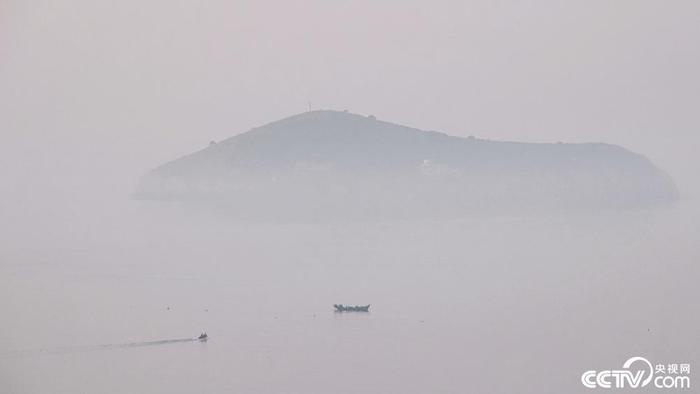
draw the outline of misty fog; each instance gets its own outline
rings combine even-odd
[[[0,393],[192,393],[418,393],[433,392],[534,393],[591,392],[580,384],[582,371],[619,368],[628,357],[643,356],[657,363],[697,363],[700,322],[694,303],[698,298],[700,215],[697,175],[700,120],[695,111],[700,99],[700,4],[682,1],[456,2],[301,2],[0,0],[0,387]],[[152,170],[254,128],[296,114],[327,109],[355,113],[421,129],[492,142],[505,141],[554,144],[607,143],[641,155],[670,178],[679,193],[664,203],[577,210],[493,210],[452,215],[443,202],[456,195],[420,184],[422,216],[386,215],[391,207],[348,219],[345,204],[306,211],[282,204],[271,210],[260,196],[225,205],[173,199],[135,199],[140,183]],[[371,305],[370,313],[333,313],[334,304]],[[373,190],[404,193],[379,179]],[[292,189],[273,189],[278,202],[292,197]],[[272,212],[262,217],[246,214],[257,208]],[[207,343],[194,340],[204,330],[211,336]],[[368,190],[355,185],[354,193],[364,196]],[[504,201],[518,196],[500,193]]]

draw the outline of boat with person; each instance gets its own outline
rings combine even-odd
[[[336,312],[369,312],[369,309],[370,305],[358,306],[348,306],[341,304],[335,304],[333,305],[334,307]]]

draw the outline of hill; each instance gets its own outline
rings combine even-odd
[[[677,190],[671,178],[644,157],[618,146],[601,143],[520,143],[456,137],[433,131],[425,131],[346,112],[332,111],[312,111],[283,119],[232,137],[187,156],[162,165],[145,175],[137,187],[136,196],[146,199],[214,201],[221,203],[240,203],[241,207],[284,210],[305,207],[368,211],[382,210],[427,211],[576,208],[612,208],[646,206],[677,200]]]

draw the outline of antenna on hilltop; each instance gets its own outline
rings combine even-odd
[[[310,112],[312,111],[311,107],[311,103],[312,102],[308,101],[308,111]]]

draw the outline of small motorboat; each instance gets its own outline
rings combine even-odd
[[[201,333],[200,335],[197,339],[201,341],[207,341],[208,337],[207,333],[205,332]]]
[[[335,311],[338,312],[369,312],[369,309],[370,305],[358,306],[348,306],[341,304],[334,304]]]

